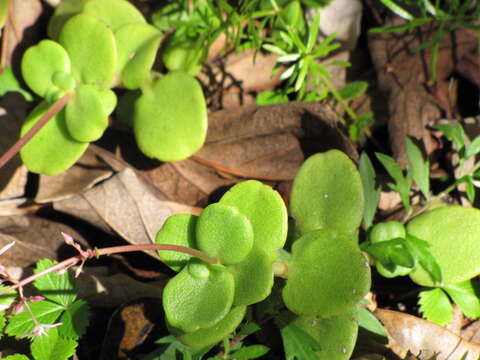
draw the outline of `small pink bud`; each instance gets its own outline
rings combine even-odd
[[[75,242],[74,241],[73,237],[70,235],[66,233],[62,232],[61,231],[61,235],[62,235],[64,240],[66,244],[71,245],[73,246]]]
[[[41,301],[46,299],[42,296],[33,296],[29,298],[29,301],[32,302],[36,302]]]
[[[24,307],[24,303],[22,302],[19,303],[14,307],[13,312],[15,315],[19,314],[23,311]]]

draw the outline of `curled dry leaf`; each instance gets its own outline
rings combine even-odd
[[[54,208],[80,218],[93,224],[108,232],[114,232],[118,234],[131,244],[149,244],[154,243],[155,235],[169,216],[178,213],[193,212],[197,210],[183,206],[176,206],[163,195],[151,191],[150,187],[138,177],[132,169],[126,168],[106,181],[82,194],[54,203]],[[146,252],[157,259],[157,253],[152,251]]]
[[[431,359],[435,355],[437,360],[476,360],[480,355],[480,345],[469,342],[454,334],[448,330],[438,325],[414,316],[395,311],[378,309],[374,312],[377,317],[383,324],[389,335],[391,345],[393,351],[402,357],[408,351],[418,356],[418,359],[425,360]],[[465,358],[461,357],[467,354]]]

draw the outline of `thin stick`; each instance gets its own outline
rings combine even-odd
[[[20,150],[44,125],[54,116],[63,109],[66,105],[73,97],[73,93],[67,93],[56,101],[42,117],[39,121],[37,121],[33,127],[21,138],[0,158],[0,169],[17,154]]]

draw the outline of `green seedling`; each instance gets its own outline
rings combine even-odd
[[[31,171],[52,175],[62,172],[75,163],[83,153],[89,143],[100,139],[108,125],[108,118],[117,105],[116,95],[111,89],[117,85],[135,91],[135,101],[130,101],[126,111],[132,115],[131,123],[140,149],[148,156],[165,161],[183,160],[191,155],[202,146],[206,136],[207,120],[205,100],[199,84],[192,76],[180,71],[172,72],[162,76],[150,72],[164,35],[156,28],[148,24],[139,11],[126,0],[102,0],[72,1],[66,0],[57,8],[50,22],[49,33],[55,40],[44,40],[26,51],[22,60],[22,74],[27,85],[44,100],[38,111],[29,116],[22,129],[22,134],[26,134],[48,111],[48,107],[64,96],[70,96],[68,103],[51,121],[58,124],[41,129],[36,135],[37,140],[33,140],[21,150],[21,158]],[[57,151],[65,147],[68,151]]]
[[[279,250],[284,246],[287,234],[287,214],[285,206],[278,193],[258,181],[248,181],[235,185],[217,203],[207,206],[199,217],[191,215],[173,215],[157,234],[156,243],[182,245],[200,250],[216,260],[212,265],[186,255],[177,255],[162,251],[158,253],[166,263],[179,273],[170,280],[164,289],[163,302],[168,325],[184,344],[198,348],[209,346],[228,335],[241,321],[246,307],[262,301],[270,295],[274,281],[274,268],[279,276],[286,278],[286,284],[282,291],[283,300],[296,322],[287,325],[279,321],[287,353],[291,342],[295,337],[317,344],[323,349],[319,354],[333,354],[337,340],[342,344],[332,359],[347,359],[352,352],[358,328],[354,315],[357,304],[370,288],[370,267],[357,242],[357,233],[364,207],[363,190],[359,174],[353,162],[344,154],[336,150],[316,155],[307,160],[298,173],[293,184],[291,206],[301,237],[295,240],[291,248],[291,255],[279,257]],[[335,332],[327,338],[323,335],[337,325],[346,331]],[[345,214],[349,214],[350,221],[343,220]],[[331,181],[324,179],[327,172]]]

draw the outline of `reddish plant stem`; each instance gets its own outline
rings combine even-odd
[[[32,282],[38,278],[52,272],[68,268],[84,260],[117,253],[121,253],[137,251],[153,250],[168,251],[175,251],[185,253],[197,257],[206,262],[212,264],[217,264],[218,260],[198,250],[182,246],[165,244],[141,244],[139,245],[129,245],[119,246],[97,249],[91,249],[84,251],[84,254],[80,254],[72,257],[28,277],[1,291],[0,292],[0,296],[8,292],[22,287]]]
[[[67,93],[55,102],[42,117],[39,121],[37,121],[33,127],[11,147],[0,159],[0,169],[17,154],[20,150],[44,125],[53,117],[65,107],[68,102],[72,99],[73,93],[69,92],[71,93]]]

